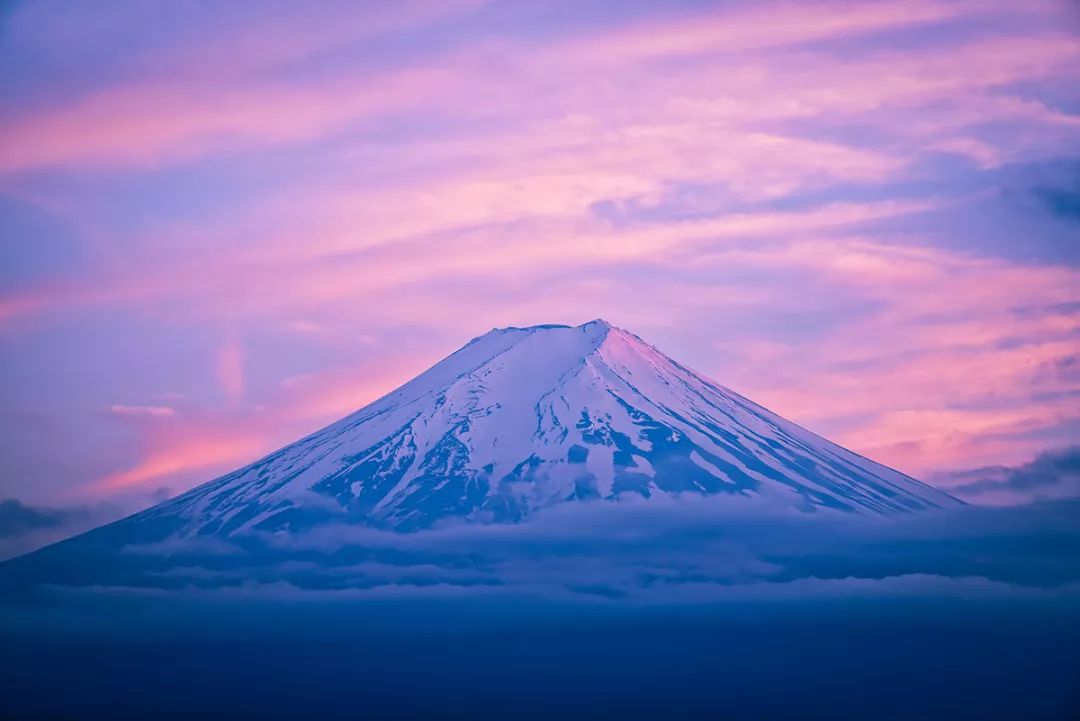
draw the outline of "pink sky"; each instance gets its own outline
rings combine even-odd
[[[1066,0],[1022,3],[917,0],[869,2],[428,2],[380,3],[87,3],[74,8],[25,1],[0,16],[0,180],[0,497],[51,504],[105,500],[137,505],[239,466],[371,401],[492,327],[605,318],[640,335],[678,360],[827,437],[903,471],[948,485],[948,472],[1019,463],[1080,441],[1080,81],[1080,12]]]

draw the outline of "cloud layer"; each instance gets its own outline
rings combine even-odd
[[[167,527],[115,525],[0,567],[10,599],[62,587],[73,593],[96,593],[298,602],[467,599],[479,603],[517,598],[566,604],[616,604],[621,607],[870,596],[1008,598],[1073,598],[1080,588],[1078,504],[1073,500],[997,509],[970,507],[889,520],[860,518],[837,512],[799,513],[741,497],[702,497],[689,494],[679,498],[569,504],[548,509],[519,524],[453,524],[411,533],[397,533],[330,521],[298,533],[244,533],[226,537],[179,537]]]

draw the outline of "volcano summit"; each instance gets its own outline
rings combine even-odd
[[[677,363],[633,334],[598,319],[580,326],[546,325],[495,329],[475,339],[405,385],[339,421],[264,458],[119,523],[166,523],[180,536],[228,536],[249,531],[298,532],[327,520],[400,530],[423,528],[444,520],[517,521],[544,507],[584,500],[616,501],[629,495],[728,494],[755,496],[806,510],[828,508],[864,514],[894,514],[959,504],[950,496],[827,441]]]

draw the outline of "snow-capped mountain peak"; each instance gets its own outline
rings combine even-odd
[[[579,326],[553,325],[498,328],[476,338],[411,381],[359,411],[244,468],[195,489],[136,517],[173,517],[190,533],[227,535],[246,530],[295,530],[328,518],[402,530],[426,526],[447,518],[512,522],[544,507],[566,502],[686,493],[760,495],[809,510],[821,507],[864,513],[890,514],[958,503],[948,495],[824,440],[681,365],[635,335],[598,319]]]

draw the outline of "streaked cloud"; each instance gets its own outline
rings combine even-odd
[[[170,25],[168,6],[102,6],[65,16],[46,6],[21,4],[7,17],[18,98],[0,88],[0,195],[21,218],[46,219],[73,239],[49,266],[23,262],[55,239],[18,222],[2,252],[15,270],[0,276],[0,358],[55,358],[66,337],[88,327],[119,363],[133,352],[124,327],[145,322],[165,331],[139,378],[95,365],[81,369],[95,421],[106,408],[116,431],[105,441],[111,470],[74,470],[64,485],[101,494],[167,485],[181,488],[252,459],[380,395],[491,326],[607,317],[748,396],[861,452],[917,474],[1023,462],[1075,435],[1080,298],[1075,255],[1065,245],[1071,196],[1080,149],[1080,121],[1070,83],[1080,54],[1068,5],[1049,1],[1007,6],[993,2],[730,3],[719,6],[596,3],[588,13],[559,2],[521,15],[505,4],[465,0],[396,5],[276,4],[253,18],[238,4]],[[2,406],[61,415],[70,399],[32,397],[14,359]],[[80,72],[56,54],[57,39],[86,65]],[[27,448],[12,448],[21,469],[35,467]],[[1009,214],[1007,223],[986,220],[986,208]],[[1029,204],[1008,205],[1016,183]]]

